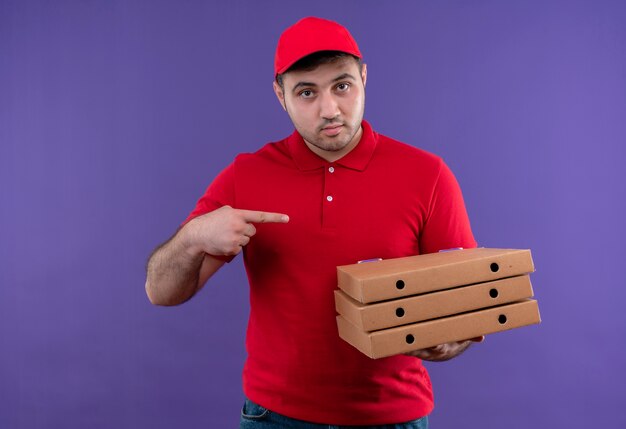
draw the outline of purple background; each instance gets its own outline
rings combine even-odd
[[[144,294],[144,266],[151,249],[171,235],[214,176],[237,154],[285,137],[293,128],[271,91],[273,53],[280,31],[303,16],[318,15],[343,22],[359,42],[369,67],[365,117],[381,132],[443,156],[461,183],[475,234],[481,246],[531,248],[537,269],[532,278],[543,319],[543,324],[492,336],[453,362],[429,364],[437,398],[431,428],[626,427],[624,280],[626,175],[626,3],[619,1],[487,1],[412,2],[336,1],[297,2],[105,1],[4,1],[0,7],[0,428],[236,428],[242,399],[241,376],[248,305],[247,286],[240,257],[223,269],[195,299],[176,309],[152,307]]]

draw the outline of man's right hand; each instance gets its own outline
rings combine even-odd
[[[185,226],[185,241],[188,245],[188,250],[195,254],[203,252],[213,255],[235,255],[241,252],[243,246],[247,245],[252,237],[257,233],[254,223],[286,223],[290,220],[286,214],[257,211],[235,209],[229,206],[225,206],[195,218]]]

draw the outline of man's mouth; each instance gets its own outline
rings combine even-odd
[[[344,125],[340,124],[333,124],[322,128],[321,132],[328,136],[333,136],[338,135],[341,131]]]

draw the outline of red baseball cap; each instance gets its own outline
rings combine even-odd
[[[313,53],[320,51],[340,51],[362,58],[356,42],[346,28],[333,21],[315,17],[305,17],[285,30],[279,38],[275,56],[274,67],[275,75],[281,74],[299,60]]]

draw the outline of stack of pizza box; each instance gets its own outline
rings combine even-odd
[[[534,268],[530,250],[482,248],[457,250],[341,266],[337,268],[339,290],[334,291],[339,336],[372,359],[395,355],[454,341],[459,341],[520,327],[540,323],[540,318],[537,301],[533,299],[533,292],[529,277]]]

